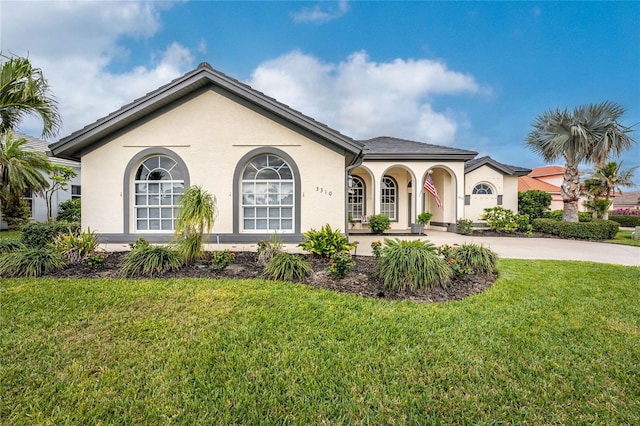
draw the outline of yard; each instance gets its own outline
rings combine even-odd
[[[0,423],[7,424],[423,424],[427,423],[640,424],[640,269],[606,264],[502,259],[499,279],[489,290],[465,300],[440,304],[391,301],[331,292],[299,284],[253,280],[170,279],[166,280],[84,279],[4,279],[0,285],[0,390]]]

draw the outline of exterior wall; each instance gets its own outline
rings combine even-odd
[[[228,235],[233,234],[234,202],[239,202],[239,194],[234,194],[233,176],[240,159],[252,151],[266,147],[273,147],[286,153],[292,158],[300,173],[300,187],[301,232],[329,223],[333,227],[343,228],[345,219],[345,156],[214,91],[207,91],[178,105],[162,114],[144,122],[105,144],[82,156],[83,213],[83,228],[90,227],[102,234],[116,235],[125,233],[125,214],[132,234],[134,229],[133,204],[133,179],[138,163],[133,167],[130,175],[125,176],[125,169],[132,158],[143,151],[156,148],[167,149],[179,156],[187,167],[191,185],[200,185],[217,197],[218,214],[211,234]],[[122,198],[126,195],[125,181],[128,187],[130,201]],[[139,233],[146,237],[149,233]]]
[[[498,195],[503,195],[503,207],[508,208],[504,203],[506,198],[512,199],[514,195],[516,198],[514,211],[517,211],[517,179],[515,179],[515,188],[511,184],[505,189],[505,184],[504,175],[492,168],[485,165],[478,168],[470,172],[465,175],[464,194],[470,198],[470,204],[464,206],[464,218],[477,222],[481,220],[481,216],[485,208],[492,208],[498,206]],[[482,183],[486,184],[493,189],[493,194],[485,195],[472,194],[474,187]],[[505,190],[512,188],[513,196],[508,197],[504,197]]]

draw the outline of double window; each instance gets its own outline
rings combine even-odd
[[[167,156],[158,155],[146,158],[136,171],[134,183],[134,198],[135,222],[137,231],[173,231],[175,227],[175,221],[178,211],[178,201],[184,190],[184,182],[186,171],[173,159]]]
[[[243,171],[241,185],[241,203],[242,227],[244,231],[252,232],[277,231],[294,231],[294,177],[291,168],[282,158],[269,154],[256,156],[248,162]]]

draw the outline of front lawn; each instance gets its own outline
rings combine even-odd
[[[408,424],[427,423],[640,424],[640,288],[639,268],[590,263],[519,260],[501,260],[501,278],[486,292],[461,301],[438,304],[387,301],[329,292],[302,285],[253,280],[6,279],[0,285],[0,391],[0,424]]]
[[[640,246],[640,240],[630,238],[633,231],[629,230],[620,230],[616,235],[615,239],[603,241],[607,243],[626,245],[633,246]]]

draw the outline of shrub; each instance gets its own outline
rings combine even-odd
[[[636,216],[640,216],[640,210],[636,209],[624,208],[626,209],[619,208],[611,212],[612,215],[623,215],[628,216],[626,215]]]
[[[81,222],[81,198],[76,198],[65,201],[59,204],[59,209],[57,217],[57,221],[76,222]]]
[[[608,220],[594,220],[590,222],[564,222],[551,219],[537,219],[532,222],[534,230],[545,233],[559,236],[563,238],[568,238],[597,240],[610,239],[615,237],[619,229],[619,223]]]
[[[470,219],[459,219],[457,222],[457,233],[464,235],[470,235],[473,233],[474,225],[472,220]]]
[[[173,245],[178,252],[181,258],[188,263],[195,261],[198,261],[204,258],[205,254],[202,243],[203,237],[195,232],[191,234],[188,234],[182,238],[178,238],[173,241]]]
[[[355,263],[351,256],[349,252],[340,252],[338,253],[334,253],[331,257],[330,264],[328,268],[327,267],[327,272],[335,278],[340,279],[344,278],[347,274],[353,267]]]
[[[280,252],[273,256],[265,268],[263,274],[267,279],[290,281],[300,281],[313,272],[311,267],[308,262],[296,255],[284,252]]]
[[[43,248],[53,241],[58,235],[65,234],[70,232],[76,234],[80,233],[80,224],[76,222],[34,222],[25,226],[22,230],[22,235],[21,240],[24,245],[31,248]]]
[[[24,244],[21,243],[20,240],[16,239],[9,238],[7,239],[0,239],[0,254],[14,251],[19,250],[25,248]]]
[[[558,220],[558,221],[562,220],[563,214],[563,210],[552,210],[554,211],[549,211],[544,213],[542,218]]]
[[[319,256],[328,258],[335,253],[339,252],[348,251],[354,248],[355,244],[349,242],[347,237],[341,234],[339,230],[333,231],[328,223],[322,227],[319,232],[313,229],[304,233],[306,240],[300,243],[299,246],[304,250]]]
[[[68,263],[76,263],[82,260],[95,251],[98,245],[98,236],[88,228],[86,232],[82,232],[79,234],[74,233],[70,230],[65,234],[61,234],[57,235],[51,244],[52,249],[60,253],[66,258]]]
[[[224,270],[228,265],[232,263],[235,257],[235,253],[230,252],[229,250],[225,249],[226,250],[216,251],[212,252],[211,267],[216,270]]]
[[[258,255],[257,262],[260,266],[266,266],[272,257],[276,254],[282,252],[282,242],[279,236],[275,233],[271,235],[270,241],[266,241],[262,240],[258,242],[257,255]]]
[[[85,260],[87,265],[91,268],[96,269],[104,269],[106,266],[106,261],[109,255],[105,252],[101,252],[97,253],[92,253],[87,256]]]
[[[516,219],[516,215],[510,210],[499,206],[492,208],[485,208],[481,218],[486,221],[488,227],[492,230],[499,232],[511,233],[518,229],[518,225]]]
[[[452,275],[452,271],[438,254],[436,248],[433,244],[420,240],[405,241],[397,239],[393,240],[385,239],[385,246],[382,250],[382,255],[378,261],[379,272],[386,287],[395,290],[408,290],[419,291],[429,289],[435,286],[446,287],[449,283]]]
[[[433,216],[433,214],[429,212],[421,212],[417,217],[417,222],[422,225],[425,226],[428,224]]]
[[[135,244],[132,250],[124,256],[120,270],[120,274],[125,277],[146,276],[152,277],[157,274],[180,269],[183,263],[183,259],[178,251],[171,247],[165,246],[153,246],[144,241],[143,239],[139,244]]]
[[[387,215],[371,215],[369,219],[369,226],[371,230],[375,234],[383,234],[386,230],[390,228],[390,221]]]
[[[481,245],[473,244],[463,244],[455,249],[453,253],[453,257],[458,268],[464,269],[468,269],[477,274],[494,274],[497,270],[498,255],[488,248]]]
[[[13,231],[16,230],[20,230],[29,223],[31,216],[31,210],[28,203],[23,198],[10,196],[2,202],[2,217],[6,222],[9,230]]]
[[[552,200],[551,194],[540,190],[529,190],[518,193],[518,213],[522,215],[528,215],[529,219],[532,220],[538,218],[543,217],[544,213],[549,210]]]
[[[610,214],[608,219],[616,222],[620,224],[620,226],[627,227],[631,227],[640,226],[640,216],[636,215],[628,215]]]
[[[372,252],[375,257],[375,258],[379,258],[381,256],[382,252],[382,243],[379,241],[373,241],[371,244],[371,246]]]
[[[58,253],[46,248],[26,248],[14,251],[5,253],[0,257],[0,275],[6,277],[29,277],[31,278],[38,277],[50,271],[63,268],[65,265],[65,259]]]

